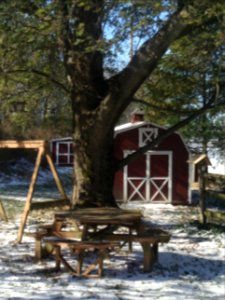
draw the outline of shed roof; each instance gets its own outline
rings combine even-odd
[[[116,126],[114,129],[115,135],[119,134],[123,132],[127,132],[126,131],[134,129],[142,126],[145,125],[149,124],[148,122],[142,121],[140,122],[136,122],[134,123],[130,122],[120,125]]]
[[[50,142],[64,141],[68,140],[72,140],[72,137],[58,137],[60,138],[51,139]]]
[[[192,155],[192,157],[188,162],[193,164],[196,165],[201,162],[205,161],[207,165],[211,165],[211,163],[207,155],[205,154],[198,154],[196,155]]]

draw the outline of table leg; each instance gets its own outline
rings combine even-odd
[[[103,263],[105,254],[105,250],[99,250],[98,265],[99,265],[98,272],[98,276],[101,277],[102,277],[103,273]]]
[[[144,272],[149,272],[151,269],[155,261],[155,254],[153,248],[149,243],[146,243],[142,242],[141,244],[143,249],[144,255]]]
[[[153,244],[152,249],[153,249],[155,261],[158,261],[158,243],[154,243],[156,244]]]
[[[36,237],[35,246],[35,258],[38,260],[42,259],[42,246],[41,239],[43,238],[39,237]]]
[[[56,264],[56,270],[58,271],[60,270],[61,260],[61,253],[60,246],[55,246],[54,248],[54,252]]]
[[[76,271],[78,276],[81,276],[82,272],[83,261],[84,257],[84,250],[79,250],[77,254],[77,262]]]

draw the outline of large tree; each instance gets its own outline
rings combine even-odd
[[[224,127],[225,97],[225,91],[221,88],[225,82],[224,62],[225,54],[225,36],[223,30],[215,30],[215,24],[213,24],[200,33],[192,33],[179,39],[170,47],[170,51],[162,58],[157,68],[143,86],[138,93],[142,100],[136,102],[141,104],[145,110],[147,117],[153,122],[166,126],[170,126],[175,124],[189,115],[195,110],[205,106],[210,100],[212,93],[216,86],[220,89],[219,93],[221,101],[215,101],[213,109],[198,117],[188,125],[181,129],[182,134],[196,150],[206,153],[219,139],[221,144],[220,151],[222,154],[224,147],[222,142],[225,138],[223,127]]]
[[[1,69],[7,83],[12,74],[32,74],[44,78],[68,94],[72,108],[73,136],[75,147],[75,154],[74,171],[75,175],[74,190],[72,200],[73,204],[86,205],[116,205],[113,193],[113,186],[114,176],[118,166],[122,167],[129,159],[123,162],[116,161],[113,154],[113,144],[114,128],[121,115],[132,101],[135,94],[141,86],[156,68],[161,59],[173,42],[182,36],[194,30],[198,32],[213,24],[223,24],[224,1],[174,1],[151,1],[77,0],[49,0],[25,1],[5,1],[0,4],[2,10],[1,23],[1,45],[5,48],[0,50],[4,60]],[[135,40],[139,39],[141,46],[137,48],[135,54],[132,48],[130,61],[123,67],[115,61],[124,53],[125,43],[128,36]],[[146,151],[152,146],[147,144],[139,153]],[[48,49],[54,50],[54,57]],[[14,60],[10,60],[13,52]],[[54,59],[50,65],[50,58]],[[23,81],[22,86],[27,84]]]

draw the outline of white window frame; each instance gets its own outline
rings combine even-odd
[[[161,203],[159,202],[168,203],[172,203],[172,184],[173,180],[172,176],[172,172],[173,164],[172,166],[173,158],[173,151],[149,151],[145,153],[146,157],[146,164],[145,177],[128,177],[128,166],[124,166],[123,187],[123,198],[125,202],[129,202],[135,194],[139,195],[141,199],[148,202],[152,202]],[[168,176],[164,177],[151,177],[150,164],[151,156],[155,155],[168,155]],[[154,200],[158,194],[162,194],[162,188],[168,183],[168,193],[167,198],[163,194],[165,201],[160,201]],[[151,183],[155,186],[157,190],[154,194],[150,200],[151,193],[150,188]],[[144,185],[142,184],[146,184],[145,189],[145,197],[141,195],[138,189]],[[142,180],[137,187],[133,186],[132,180]],[[133,187],[133,192],[128,196],[128,183]],[[128,150],[124,150],[124,157],[126,157],[134,151]],[[158,180],[164,180],[160,186],[154,182]]]
[[[145,128],[139,128],[139,147],[145,146],[147,143],[151,142],[158,137],[159,132],[158,128],[154,127],[149,127]]]
[[[62,142],[57,142],[56,145],[56,165],[63,164],[61,165],[66,164],[71,164],[70,160],[70,156],[73,154],[70,152],[70,148],[72,144],[73,146],[73,142],[71,141],[64,141]],[[67,145],[67,149],[66,152],[60,152],[60,145]],[[60,158],[61,156],[66,157],[66,162],[60,162]]]

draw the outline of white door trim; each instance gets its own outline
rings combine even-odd
[[[166,203],[172,203],[172,163],[173,155],[172,151],[149,151],[145,153],[146,157],[146,162],[145,177],[128,177],[128,166],[124,166],[123,187],[123,198],[125,202],[130,201],[135,195],[139,195],[139,198],[144,201],[153,202],[155,198],[160,195],[166,200],[161,202]],[[151,177],[150,170],[150,161],[152,155],[168,155],[168,176],[164,177]],[[152,184],[155,186],[156,190],[154,194],[150,200],[150,185]],[[163,187],[168,183],[168,195],[165,195],[162,191]],[[124,150],[124,158],[130,154],[135,151],[129,150]],[[145,183],[145,196],[139,190]],[[128,196],[128,185],[133,191]],[[133,182],[139,180],[139,183],[136,187]],[[155,183],[160,180],[160,184]],[[157,201],[158,204],[160,201]]]

